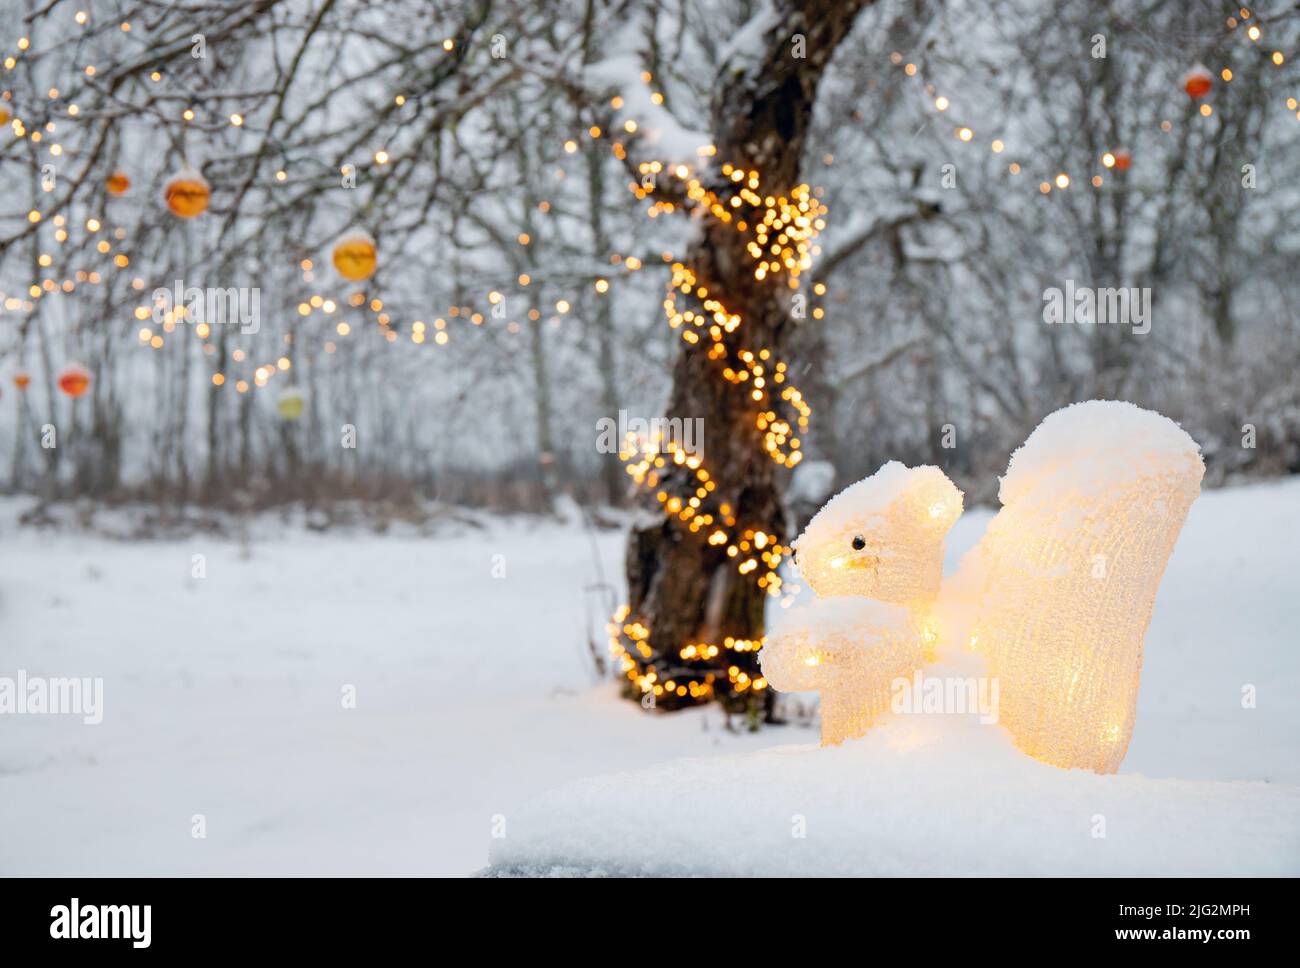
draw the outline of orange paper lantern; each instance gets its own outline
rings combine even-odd
[[[1183,76],[1183,87],[1187,94],[1194,99],[1200,99],[1209,93],[1213,85],[1213,74],[1203,65],[1197,64]]]
[[[78,364],[71,364],[60,374],[58,382],[61,391],[70,397],[75,398],[82,396],[89,388],[91,376],[86,368]]]
[[[188,219],[196,217],[208,209],[210,198],[210,186],[200,173],[190,168],[182,168],[165,185],[165,200],[170,211],[178,217]]]
[[[14,375],[13,381],[16,387],[21,391],[25,391],[30,383],[30,376],[25,372],[20,372]]]
[[[377,252],[375,240],[365,232],[353,232],[345,235],[338,240],[333,250],[332,257],[333,264],[339,275],[350,281],[362,281],[373,275],[377,264]]]
[[[118,197],[125,195],[130,187],[130,179],[123,171],[115,171],[110,174],[106,180],[106,187],[107,191],[111,196]]]

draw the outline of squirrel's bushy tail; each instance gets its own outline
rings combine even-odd
[[[1204,468],[1196,443],[1170,419],[1127,403],[1089,400],[1050,414],[1013,456],[999,489],[1002,508],[964,564],[960,583],[969,598],[969,647],[987,657],[990,675],[999,679],[1001,720],[1025,753],[1054,765],[1114,773],[1125,755],[1133,727],[1145,636],[1161,577],[1189,508],[1198,495]]]

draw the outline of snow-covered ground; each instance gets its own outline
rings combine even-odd
[[[579,780],[542,795],[514,813],[509,836],[492,842],[492,873],[518,875],[626,874],[631,875],[820,876],[1275,876],[1300,874],[1300,785],[1163,779],[1059,769],[1021,755],[1002,727],[981,726],[970,717],[890,716],[860,739],[825,749],[806,743],[728,757],[680,759],[643,769]]]
[[[0,716],[0,873],[52,874],[381,872],[466,873],[485,867],[494,830],[511,841],[524,803],[571,780],[690,757],[743,753],[764,747],[816,742],[816,731],[792,727],[733,734],[713,710],[657,717],[616,699],[612,685],[595,683],[585,637],[600,610],[588,585],[618,579],[623,536],[560,525],[500,522],[424,536],[310,531],[269,521],[256,526],[250,546],[215,538],[133,542],[17,527],[15,519],[30,501],[0,503],[0,676],[98,676],[104,679],[104,722],[86,726],[78,716]],[[1196,503],[1168,568],[1149,634],[1136,730],[1122,772],[1191,780],[1255,780],[1278,786],[1300,784],[1300,582],[1297,578],[1300,480],[1207,493]],[[953,529],[949,561],[977,539],[989,515],[970,512]],[[206,577],[193,579],[194,555],[203,555]],[[1255,690],[1255,709],[1242,706],[1245,687]],[[1275,798],[1251,802],[1268,817]],[[347,686],[355,688],[355,708],[344,708]],[[201,814],[207,837],[191,836]],[[1231,816],[1234,793],[1219,806]]]

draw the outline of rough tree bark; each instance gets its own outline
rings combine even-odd
[[[750,577],[738,575],[735,562],[672,515],[652,525],[632,531],[626,561],[629,595],[629,619],[648,626],[651,655],[644,664],[654,666],[661,680],[695,681],[711,676],[714,696],[734,711],[771,713],[770,692],[731,691],[727,669],[734,664],[753,678],[759,676],[756,653],[721,650],[714,661],[683,663],[678,654],[688,643],[721,641],[727,636],[754,641],[763,635],[766,595]],[[759,172],[764,194],[787,194],[799,183],[800,165],[819,82],[835,50],[868,0],[777,0],[775,14],[762,37],[762,53],[754,60],[725,62],[719,70],[711,112],[711,129],[717,150],[712,168],[700,176],[705,185],[725,196],[730,194],[720,166],[727,163]],[[718,487],[711,501],[732,505],[739,530],[754,528],[788,542],[782,499],[786,473],[767,456],[748,393],[720,378],[717,362],[707,358],[704,346],[683,345],[675,364],[668,416],[703,419],[704,460]],[[704,287],[744,321],[728,339],[728,349],[768,347],[777,359],[785,359],[791,333],[790,294],[783,277],[754,280],[753,261],[745,248],[750,236],[707,216],[699,221],[683,261]],[[660,710],[694,704],[696,700],[666,692],[655,701]],[[749,218],[754,213],[742,205],[736,217]],[[663,487],[671,492],[676,481],[669,477]],[[681,306],[700,309],[693,298]],[[735,57],[754,57],[742,50]]]

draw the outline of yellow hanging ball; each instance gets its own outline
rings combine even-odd
[[[200,173],[189,167],[179,170],[165,185],[165,200],[170,211],[178,217],[186,219],[194,218],[207,210],[210,199],[210,186]]]
[[[277,412],[282,419],[288,421],[295,421],[301,417],[304,411],[305,403],[305,396],[297,387],[288,387],[278,397],[276,405]]]
[[[377,264],[377,256],[376,243],[371,236],[363,232],[352,232],[343,236],[336,242],[332,255],[333,264],[340,276],[350,281],[361,281],[369,278],[375,271]]]

